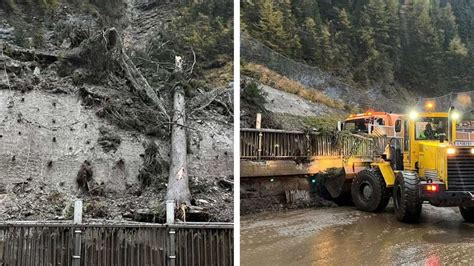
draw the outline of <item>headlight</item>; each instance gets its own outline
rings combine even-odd
[[[426,102],[425,107],[425,109],[429,111],[433,110],[434,106],[435,106],[434,102],[430,101],[428,102]]]
[[[413,120],[414,120],[418,117],[418,113],[415,111],[411,111],[409,114],[409,118]]]
[[[459,120],[460,116],[460,114],[458,112],[454,111],[453,111],[451,115],[451,119],[455,120]]]
[[[456,149],[454,148],[448,148],[447,150],[447,154],[450,155],[455,154],[456,153]]]

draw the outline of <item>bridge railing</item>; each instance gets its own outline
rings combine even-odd
[[[124,224],[105,223],[99,224],[82,224],[35,222],[5,222],[0,224],[0,265],[20,265],[25,266],[48,265],[78,265],[82,266],[93,265],[113,266],[118,265],[169,265],[173,258],[175,265],[233,265],[233,225],[220,223],[201,224],[197,223],[177,224],[172,225],[136,223]],[[80,238],[74,237],[79,229]],[[79,246],[75,245],[76,240],[79,240]],[[80,264],[73,264],[77,259]]]
[[[366,157],[372,157],[383,152],[387,138],[381,137],[366,137],[343,132],[321,133],[294,131],[289,131],[270,129],[241,129],[240,148],[241,159],[248,160],[293,160],[304,159],[316,156]]]

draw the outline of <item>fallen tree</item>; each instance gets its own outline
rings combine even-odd
[[[173,115],[172,122],[170,167],[167,194],[167,200],[173,200],[176,204],[177,207],[183,210],[187,207],[191,206],[191,195],[189,187],[189,179],[187,169],[187,150],[185,121],[186,121],[185,101],[184,88],[179,84],[174,88],[173,105]],[[181,58],[176,56],[176,71],[177,76],[181,76],[182,73]],[[185,219],[184,212],[183,215]]]

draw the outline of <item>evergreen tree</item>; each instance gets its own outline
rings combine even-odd
[[[387,50],[389,60],[393,63],[393,72],[397,76],[400,69],[400,51],[401,47],[400,30],[400,25],[399,4],[399,0],[386,0],[386,6],[385,15],[387,18],[386,24],[387,23],[388,36],[386,46],[386,52]]]
[[[352,24],[347,13],[344,8],[338,11],[338,18],[335,24],[336,32],[334,36],[335,50],[334,66],[337,71],[342,74],[346,75],[350,74],[350,69],[352,61],[352,57],[351,46],[353,45],[352,38]]]
[[[380,53],[376,50],[375,39],[375,33],[372,27],[371,23],[371,19],[367,8],[364,8],[360,13],[359,22],[358,20],[357,40],[358,46],[355,65],[354,74],[356,81],[367,84],[370,78],[369,75],[369,68],[376,68],[374,65]]]
[[[300,34],[301,38],[302,50],[302,56],[304,60],[314,64],[317,63],[316,60],[318,57],[317,53],[318,51],[318,39],[317,26],[315,22],[312,17],[306,17],[303,27]]]
[[[259,32],[259,36],[264,43],[271,48],[275,50],[286,54],[291,46],[290,37],[286,31],[284,26],[283,13],[277,9],[274,5],[272,0],[263,0],[260,9],[260,19],[258,25]]]
[[[449,46],[449,51],[456,56],[462,57],[466,57],[468,55],[468,51],[466,47],[462,41],[461,40],[459,36],[456,36],[450,41]]]
[[[332,47],[332,38],[331,34],[327,25],[323,24],[320,31],[318,40],[317,41],[317,45],[318,50],[316,54],[316,59],[318,63],[318,65],[324,69],[329,70],[331,69],[334,58],[334,55]]]

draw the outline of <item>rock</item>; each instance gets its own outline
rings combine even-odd
[[[221,187],[228,190],[232,190],[233,188],[233,184],[234,186],[233,182],[223,179],[219,179],[221,180],[217,181],[217,184]]]
[[[216,108],[216,112],[220,114],[225,115],[226,113],[226,109],[224,107],[220,106]]]
[[[33,70],[33,75],[37,77],[41,74],[40,69],[39,67],[35,67],[34,72]]]
[[[206,200],[202,199],[198,199],[197,202],[204,203],[204,204],[208,204],[210,203]]]
[[[133,100],[131,98],[127,98],[125,102],[127,105],[132,105],[133,104]]]
[[[60,47],[64,49],[68,49],[70,48],[72,43],[70,38],[65,38],[67,39],[64,39]]]
[[[122,214],[122,218],[124,218],[133,219],[134,217],[134,215],[130,212],[126,212]]]
[[[14,28],[12,27],[0,27],[0,39],[8,41],[14,39],[14,33],[13,35]]]
[[[121,139],[119,135],[117,135],[114,131],[103,126],[99,128],[100,136],[97,141],[99,145],[101,145],[103,149],[106,153],[111,151],[116,152],[121,143]]]
[[[135,221],[142,222],[153,222],[154,220],[155,215],[152,213],[150,209],[139,209],[135,211],[133,218]]]

